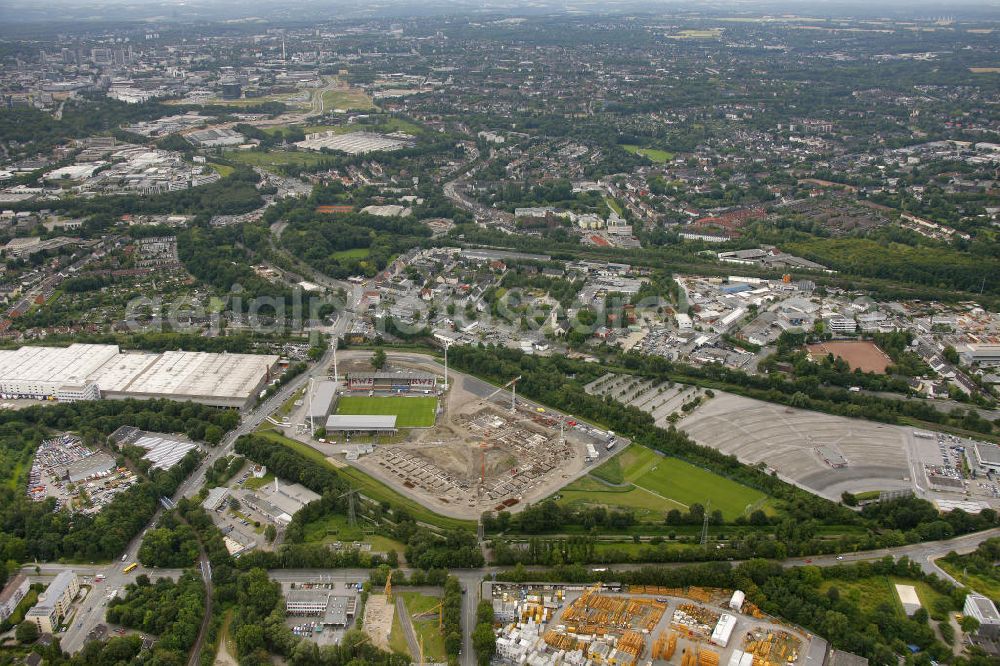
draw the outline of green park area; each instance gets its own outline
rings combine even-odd
[[[626,144],[621,147],[630,153],[640,155],[645,157],[656,163],[665,163],[671,161],[674,157],[672,153],[663,150],[651,148],[646,148],[636,145],[630,144]]]
[[[436,417],[437,405],[437,398],[424,396],[416,397],[388,397],[344,396],[337,402],[336,415],[393,415],[397,417],[396,425],[401,428],[418,427],[429,427],[434,425]]]
[[[829,578],[819,583],[818,591],[827,596],[834,594],[853,603],[865,613],[878,613],[880,609],[892,608],[894,614],[902,617],[905,612],[895,588],[895,584],[914,586],[920,603],[933,619],[944,620],[952,606],[951,600],[946,596],[934,590],[925,582],[905,578],[885,576],[872,576],[850,580]],[[832,588],[836,588],[836,593],[831,593]]]
[[[350,543],[358,542],[371,544],[373,552],[387,552],[394,549],[401,556],[405,549],[405,545],[392,539],[377,534],[366,534],[364,529],[360,525],[350,526],[346,515],[334,514],[328,514],[321,519],[309,523],[304,526],[304,534],[305,542],[331,544],[335,542]]]
[[[708,511],[721,510],[725,520],[729,521],[758,509],[771,513],[773,508],[765,494],[675,458],[666,457],[646,447],[633,444],[621,453],[580,479],[568,485],[560,491],[560,503],[582,507],[589,506],[605,506],[611,509],[621,508],[633,510],[638,521],[661,523],[666,512],[673,508],[685,513],[692,504],[698,503],[706,507]]]

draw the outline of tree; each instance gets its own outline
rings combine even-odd
[[[230,497],[228,504],[230,509],[234,511],[238,510],[240,508],[240,504],[239,500],[235,497]]]
[[[954,365],[958,365],[960,361],[959,355],[955,347],[951,345],[947,345],[942,352],[942,356],[943,356],[945,360]]]
[[[496,639],[491,624],[480,623],[476,626],[472,635],[472,641],[476,654],[478,663],[482,666],[488,666],[496,649]]]
[[[268,543],[273,543],[277,535],[277,531],[276,527],[272,524],[268,524],[264,530],[264,536]]]
[[[235,635],[235,640],[238,651],[240,655],[249,655],[254,651],[264,646],[264,635],[263,628],[257,625],[249,624],[245,624],[238,629]]]
[[[381,347],[375,350],[371,359],[371,363],[372,367],[376,370],[381,370],[385,366],[386,362],[386,353]]]
[[[39,636],[39,631],[38,627],[34,622],[28,621],[23,621],[16,627],[15,636],[18,641],[23,644],[27,644],[35,642]]]
[[[977,632],[980,626],[979,620],[971,616],[963,616],[959,623],[963,631],[967,634],[973,634]]]

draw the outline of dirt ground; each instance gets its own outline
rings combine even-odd
[[[559,415],[518,399],[518,412],[510,412],[510,394],[461,373],[450,372],[450,389],[441,396],[436,426],[403,430],[395,437],[378,439],[374,452],[351,462],[344,459],[345,445],[332,442],[319,443],[305,429],[286,430],[286,434],[322,452],[335,466],[352,465],[415,501],[445,516],[475,521],[483,511],[505,509],[513,512],[551,495],[601,461],[585,463],[587,442],[604,452],[605,434],[565,425],[561,435]],[[443,380],[443,368],[430,358],[389,354],[387,370],[412,370],[437,373]],[[370,355],[344,352],[337,367],[341,378],[352,372],[371,372]],[[291,415],[293,423],[301,422],[304,405]]]
[[[363,631],[371,638],[373,645],[389,652],[389,637],[392,627],[395,609],[395,605],[387,602],[386,595],[370,595],[366,601],[363,622]]]
[[[852,370],[859,369],[863,372],[872,372],[883,375],[892,361],[878,346],[871,342],[865,341],[830,341],[822,343],[807,345],[808,354],[815,360],[819,360],[831,354],[846,361]]]

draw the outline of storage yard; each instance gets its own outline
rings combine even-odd
[[[67,507],[71,510],[87,514],[96,514],[116,496],[136,483],[138,478],[128,469],[117,467],[114,458],[107,453],[96,451],[84,445],[76,436],[65,434],[42,442],[37,449],[29,475],[27,494],[33,501],[43,501],[49,498],[55,498],[57,508]]]
[[[6,398],[23,398],[68,400],[89,399],[150,399],[163,398],[225,407],[242,408],[250,404],[273,375],[279,359],[273,355],[236,354],[172,351],[161,353],[122,353],[116,345],[74,344],[67,347],[22,347],[16,350],[0,350],[0,394]]]
[[[495,621],[498,625],[497,654],[503,664],[619,664],[625,666],[653,662],[679,663],[683,666],[790,666],[808,663],[822,666],[826,657],[826,641],[761,613],[740,591],[696,587],[680,588],[633,586],[625,590],[615,584],[590,586],[487,583],[487,599],[493,599]]]

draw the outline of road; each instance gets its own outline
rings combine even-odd
[[[397,594],[395,600],[396,612],[400,620],[400,624],[407,642],[411,657],[416,657],[420,654],[420,650],[417,638],[408,612],[403,597]]]

